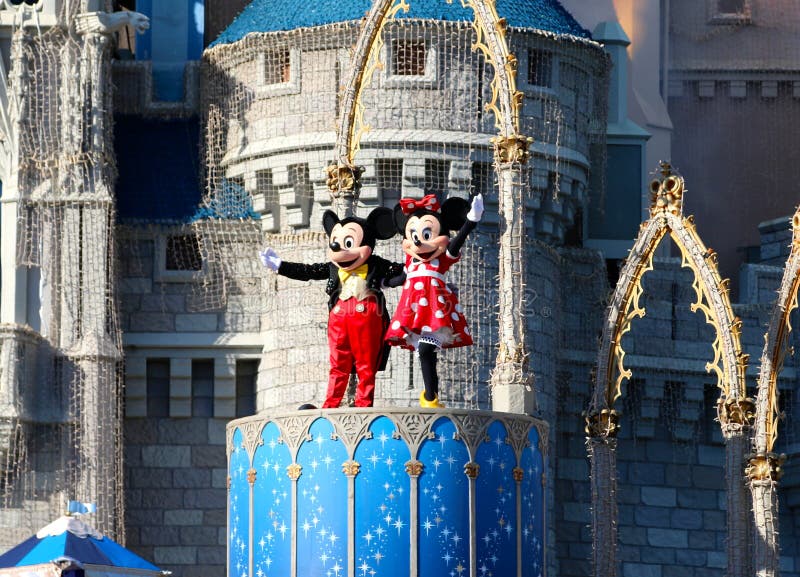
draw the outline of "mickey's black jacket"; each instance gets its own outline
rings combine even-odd
[[[381,289],[385,286],[396,286],[398,282],[402,283],[404,277],[402,264],[392,262],[373,254],[366,261],[368,268],[366,279],[367,287],[374,295],[381,313],[384,333],[388,327],[390,318],[385,303],[385,297]],[[329,296],[328,307],[329,311],[335,306],[342,288],[338,274],[339,268],[331,262],[308,264],[282,261],[277,273],[283,276],[302,281],[327,279],[326,292]],[[379,370],[384,369],[390,348],[385,343]]]

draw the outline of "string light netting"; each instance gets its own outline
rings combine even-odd
[[[92,522],[102,533],[123,540],[121,405],[121,340],[114,303],[114,206],[111,189],[115,176],[110,119],[110,37],[102,32],[74,33],[80,3],[64,2],[58,20],[69,25],[41,32],[32,26],[14,31],[9,82],[16,99],[10,106],[19,134],[18,188],[20,197],[17,262],[30,268],[28,284],[39,283],[39,332],[24,328],[14,341],[3,341],[3,369],[18,372],[10,382],[19,388],[12,394],[17,406],[12,449],[7,452],[1,479],[4,512],[21,515],[25,525],[36,527],[63,513],[67,498],[95,502],[98,510]]]
[[[333,207],[324,169],[333,162],[343,85],[349,77],[359,22],[351,21],[285,31],[251,33],[229,44],[219,42],[204,54],[203,108],[207,170],[206,216],[195,223],[203,248],[205,272],[196,303],[210,307],[222,306],[233,295],[242,276],[261,282],[265,343],[259,378],[259,409],[294,405],[323,398],[328,368],[324,282],[301,283],[264,271],[256,253],[269,245],[287,262],[325,262],[326,239],[320,225],[323,211]],[[364,121],[355,123],[358,146],[352,161],[364,170],[355,214],[364,217],[376,206],[394,207],[401,197],[470,197],[481,192],[488,207],[483,221],[470,237],[447,279],[456,287],[476,346],[446,350],[439,358],[440,394],[449,407],[487,408],[489,403],[488,382],[497,347],[498,201],[492,137],[498,135],[495,114],[486,110],[493,101],[493,69],[482,51],[473,49],[478,38],[472,25],[473,13],[458,2],[411,3],[409,12],[388,20],[380,33],[374,54],[365,67],[360,103]],[[599,46],[586,39],[521,28],[509,29],[510,50],[519,58],[518,88],[527,94],[520,116],[520,132],[534,139],[531,161],[524,170],[518,207],[529,226],[529,237],[561,244],[586,196],[589,159],[604,139],[607,84],[606,60]],[[394,348],[385,372],[379,373],[375,404],[402,406],[416,403],[422,381],[414,353]],[[376,245],[376,255],[403,263],[399,236]],[[519,299],[512,314],[531,318],[531,328],[540,330],[544,323]],[[393,312],[400,291],[387,288],[387,307]],[[432,12],[445,19],[417,18]]]

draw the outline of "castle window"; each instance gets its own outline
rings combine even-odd
[[[730,24],[734,23],[743,24],[749,23],[751,15],[750,4],[750,0],[708,0],[710,17],[709,24]]]
[[[266,52],[263,71],[264,75],[264,84],[270,85],[272,84],[289,83],[291,76],[291,64],[290,53],[288,49],[285,49],[272,52]]]
[[[398,204],[402,194],[402,175],[403,163],[402,159],[376,159],[376,175],[378,195],[379,201],[382,206],[393,208]]]
[[[415,40],[399,39],[395,41],[392,62],[392,70],[393,74],[403,76],[424,76],[426,67],[426,46],[424,40]]]
[[[192,360],[191,371],[192,405],[192,417],[213,417],[214,413],[214,359],[199,359]]]
[[[266,169],[262,170],[256,171],[256,188],[257,194],[263,195],[265,205],[267,210],[272,210],[274,206],[279,203],[278,189],[273,182],[273,174],[271,169]]]
[[[198,236],[190,233],[185,235],[168,236],[166,240],[165,269],[168,271],[200,271],[202,268],[202,260]]]
[[[718,0],[718,12],[722,14],[742,14],[746,9],[746,0]]]
[[[294,190],[298,200],[313,200],[313,185],[310,178],[310,171],[307,163],[288,165],[288,181],[290,185]]]
[[[201,239],[194,231],[191,226],[177,226],[167,230],[162,234],[154,234],[154,254],[153,273],[155,282],[182,282],[193,282],[204,267],[202,254]]]
[[[553,57],[552,53],[546,51],[532,49],[528,51],[527,82],[529,85],[548,88],[552,87]]]
[[[486,162],[473,162],[471,168],[471,182],[470,191],[471,195],[483,194],[484,196],[488,196],[494,192],[494,168],[492,163]]]
[[[384,61],[388,63],[385,71],[382,76],[383,86],[389,88],[424,87],[429,88],[436,88],[438,79],[438,55],[436,39],[431,37],[423,37],[421,32],[410,37],[401,37],[389,38],[386,42]]]
[[[147,417],[169,417],[170,376],[170,360],[162,358],[148,358],[146,362],[147,413]]]
[[[256,387],[259,363],[258,359],[237,359],[236,364],[236,417],[242,417],[255,414],[256,410]]]
[[[424,194],[435,194],[441,203],[447,198],[447,193],[449,177],[450,161],[435,159],[425,159],[425,175]]]
[[[255,94],[261,97],[271,97],[292,94],[298,94],[300,90],[300,50],[296,48],[282,48],[259,53],[257,58],[258,74],[254,80],[255,86],[253,86]]]

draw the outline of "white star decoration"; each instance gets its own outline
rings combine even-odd
[[[273,454],[266,458],[261,453],[262,467],[269,476],[263,477],[270,486],[273,516],[266,514],[269,530],[258,537],[253,577],[272,577],[271,564],[278,569],[283,559],[272,560],[273,547],[282,547],[281,542],[301,528],[303,537],[316,548],[314,562],[320,577],[381,577],[394,566],[398,556],[395,539],[401,538],[408,524],[401,519],[409,505],[404,489],[413,484],[402,468],[408,457],[394,440],[387,450],[386,443],[399,437],[396,432],[375,427],[373,441],[353,456],[355,460],[373,465],[375,478],[370,479],[373,493],[368,524],[361,524],[361,548],[352,564],[346,566],[346,541],[334,531],[343,529],[339,524],[331,524],[323,513],[323,497],[330,499],[330,476],[338,471],[337,459],[326,453],[339,443],[324,444],[330,435],[326,432],[313,435],[312,452],[304,461],[305,472],[296,495],[308,507],[313,517],[302,516],[293,527],[282,520],[284,509],[290,504],[291,494],[283,488],[292,485],[284,476],[285,461]],[[536,549],[543,550],[538,540],[534,511],[542,505],[537,481],[542,467],[531,463],[517,462],[504,446],[508,440],[496,433],[486,445],[494,444],[497,452],[476,458],[492,473],[489,479],[494,486],[511,484],[510,469],[518,464],[526,473],[519,495],[527,521],[516,528],[508,520],[516,518],[514,512],[515,492],[492,491],[495,505],[484,512],[495,510],[497,525],[480,538],[476,566],[468,567],[469,540],[461,535],[465,529],[459,514],[463,509],[461,490],[466,491],[466,477],[460,474],[454,483],[452,476],[465,460],[460,442],[449,428],[437,428],[436,438],[431,441],[432,453],[418,458],[431,468],[418,481],[420,504],[418,527],[420,536],[432,545],[431,570],[443,577],[498,577],[498,560],[511,561],[505,557],[513,546],[515,533],[523,539],[525,555],[530,555],[531,577],[542,575],[540,562],[536,560]],[[248,541],[236,537],[241,522],[236,513],[238,495],[231,491],[230,505],[232,562],[240,561],[232,575],[238,577],[247,572]],[[248,467],[240,461],[235,464],[232,475],[244,478]],[[448,502],[454,502],[454,519],[449,518]],[[266,445],[275,451],[278,444],[272,438]],[[382,500],[374,491],[382,486],[384,491]],[[380,562],[387,559],[387,565],[381,571]],[[437,470],[447,464],[440,477]],[[377,472],[378,463],[386,467]],[[266,516],[262,508],[256,515]],[[383,448],[377,453],[378,442]]]
[[[430,530],[433,526],[433,525],[427,517],[422,527],[426,530],[426,535],[428,535]]]

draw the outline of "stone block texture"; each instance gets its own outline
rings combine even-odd
[[[213,423],[214,419],[194,417],[186,419],[137,418],[126,420],[125,429],[127,462],[126,473],[126,520],[127,544],[134,551],[177,576],[203,575],[221,577],[225,575],[225,548],[219,536],[226,528],[225,506],[227,486],[215,484],[212,471],[227,469],[224,441],[211,434],[214,428],[225,423]]]

